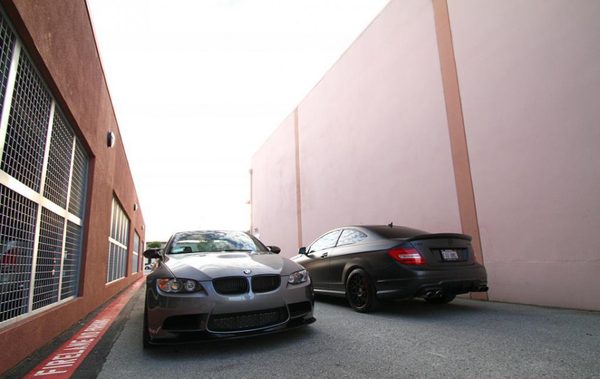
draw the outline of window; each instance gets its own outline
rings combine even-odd
[[[368,236],[362,232],[359,231],[354,229],[345,229],[342,233],[339,240],[337,244],[337,246],[341,246],[353,244],[357,243],[363,240]]]
[[[129,229],[129,220],[122,208],[115,198],[113,198],[112,205],[111,230],[109,240],[109,251],[107,277],[107,283],[117,280],[126,276]]]
[[[134,243],[132,255],[132,273],[137,273],[139,270],[139,257],[140,243],[140,239],[139,235],[136,231],[134,234]]]
[[[23,317],[36,310],[45,308],[77,296],[80,276],[81,249],[89,158],[85,150],[13,31],[4,15],[0,13],[0,323]]]
[[[234,231],[201,231],[199,232],[190,232],[178,233],[172,238],[167,249],[167,254],[179,254],[205,252],[222,252],[227,251],[231,252],[242,251],[269,251],[266,247],[256,239],[247,233]]]
[[[310,252],[317,251],[333,247],[335,246],[339,236],[340,236],[341,230],[337,230],[326,234],[313,243],[310,249]]]

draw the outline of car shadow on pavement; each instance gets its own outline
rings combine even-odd
[[[268,334],[259,335],[241,338],[177,343],[172,344],[156,345],[144,350],[144,354],[153,359],[158,360],[166,360],[170,361],[180,359],[184,360],[200,355],[205,358],[218,357],[225,355],[231,355],[242,356],[250,352],[255,353],[267,353],[270,351],[275,352],[287,349],[293,350],[299,341],[311,339],[317,332],[309,325],[289,330]]]
[[[461,317],[468,313],[486,313],[490,311],[482,302],[465,298],[458,298],[448,304],[430,304],[421,299],[399,300],[394,300],[382,301],[376,309],[368,314],[405,319],[417,318],[420,320],[425,320],[429,318],[438,320],[440,315],[447,317]],[[340,311],[354,312],[345,299],[336,297],[324,296],[321,295],[316,298],[316,314],[318,318],[318,311],[319,303],[327,304],[340,308]]]

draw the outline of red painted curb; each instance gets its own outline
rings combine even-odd
[[[97,315],[72,337],[51,354],[48,358],[27,374],[24,378],[37,378],[41,377],[64,378],[70,378],[106,332],[124,307],[128,302],[135,292],[144,282],[143,277],[134,283]]]

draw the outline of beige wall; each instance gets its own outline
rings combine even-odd
[[[482,1],[448,1],[476,202],[485,261],[490,281],[490,298],[497,300],[600,310],[600,161],[600,1],[562,1]]]
[[[255,154],[252,161],[252,215],[254,234],[258,232],[260,240],[268,245],[274,245],[282,248],[281,255],[289,257],[296,255],[298,250],[297,241],[295,148],[294,137],[294,118],[292,113],[282,124],[268,140],[264,148]]]
[[[405,1],[393,0],[298,106],[297,117],[299,155],[300,233],[292,234],[298,216],[292,203],[286,213],[280,212],[279,224],[263,222],[264,214],[274,211],[267,202],[261,202],[254,187],[253,222],[262,232],[289,235],[290,244],[301,235],[303,245],[334,226],[357,223],[397,223],[433,231],[473,231],[481,236],[483,261],[488,271],[491,300],[595,310],[600,310],[600,200],[600,126],[600,64],[600,2],[593,0],[494,1],[462,0]],[[282,126],[291,140],[283,158],[290,169],[294,168],[294,136],[287,120]],[[284,187],[290,202],[293,185],[286,181]],[[253,165],[255,175],[270,167]],[[259,151],[273,151],[272,140]],[[282,196],[270,190],[270,196]]]
[[[360,37],[298,107],[303,243],[307,244],[329,229],[348,224],[386,224],[390,222],[435,231],[460,231],[460,226],[450,151],[431,2],[417,1],[393,1]]]
[[[347,224],[389,223],[402,224],[433,231],[460,231],[460,226],[441,81],[432,8],[431,3],[416,0],[392,2],[299,105],[297,118],[299,133],[299,157],[301,192],[302,243],[307,244],[328,229]],[[280,168],[294,169],[293,115],[291,115],[257,154],[253,161],[253,227],[258,227],[264,241],[270,235],[287,236],[297,251],[295,195],[294,175]],[[263,184],[261,170],[284,174],[271,176],[271,186]],[[271,166],[264,167],[266,156]],[[284,143],[283,136],[293,139]]]

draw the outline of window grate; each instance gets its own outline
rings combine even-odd
[[[5,94],[8,78],[11,60],[16,39],[4,17],[0,17],[0,115],[2,112]]]
[[[15,85],[8,123],[1,168],[7,173],[38,193],[40,188],[46,140],[52,101],[49,94],[26,54],[21,54],[17,72]]]
[[[132,269],[132,273],[137,273],[139,270],[139,254],[140,242],[140,238],[137,232],[135,232],[134,235],[134,243],[132,255],[132,263],[131,261]]]
[[[39,243],[38,247],[35,279],[34,284],[33,307],[34,310],[59,301],[59,291],[60,265],[62,257],[62,245],[64,230],[64,218],[63,218],[42,207]]]
[[[109,254],[107,276],[107,282],[111,282],[126,276],[128,238],[129,226],[129,220],[117,200],[113,198],[112,206],[111,229],[109,241]]]
[[[62,284],[61,298],[66,298],[77,295],[78,290],[79,268],[81,253],[81,237],[82,227],[68,221],[64,256],[63,259]]]
[[[4,186],[0,184],[0,245],[1,249],[0,272],[0,322],[28,312],[29,291],[31,278],[36,220],[38,205]]]
[[[55,111],[54,116],[51,140],[48,160],[44,190],[44,197],[45,197],[66,209],[70,170],[70,165],[73,148],[73,142],[74,134],[60,113]]]
[[[69,205],[69,212],[81,218],[83,218],[84,203],[89,161],[88,155],[80,142],[76,141],[72,176],[71,191]]]
[[[0,324],[27,314],[31,311],[51,306],[63,299],[77,295],[79,282],[82,251],[83,219],[89,161],[89,156],[56,103],[35,67],[12,30],[4,13],[0,12],[0,292]]]

